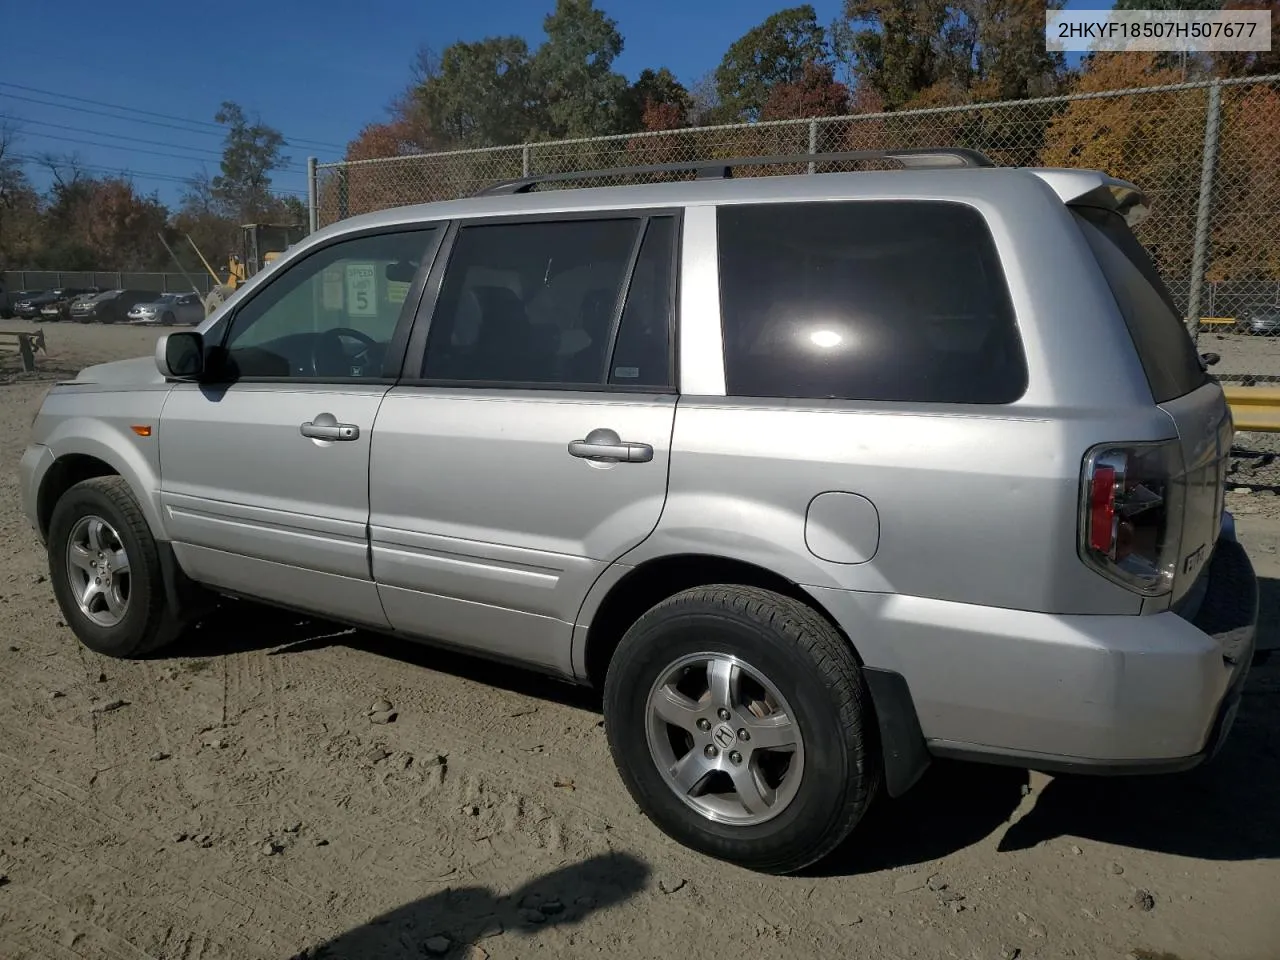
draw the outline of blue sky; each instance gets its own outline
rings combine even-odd
[[[180,181],[202,167],[216,174],[220,133],[210,124],[221,100],[234,100],[287,135],[293,167],[276,178],[278,188],[304,194],[306,156],[334,159],[364,123],[384,118],[386,103],[406,85],[414,53],[423,42],[438,50],[457,40],[515,32],[539,43],[543,18],[555,0],[486,0],[479,2],[425,0],[318,0],[219,5],[127,0],[116,14],[98,0],[61,0],[56,5],[32,0],[0,0],[6,42],[0,60],[0,122],[19,127],[19,153],[73,152],[95,172],[130,170],[139,188],[172,203],[181,191]],[[732,40],[792,0],[596,0],[617,22],[627,44],[616,68],[632,78],[644,67],[666,66],[689,84],[715,66]],[[829,22],[840,12],[841,0],[813,0],[821,22]],[[1071,8],[1110,7],[1110,0],[1071,0]],[[42,187],[48,180],[30,163],[32,177]],[[120,105],[151,113],[147,117],[102,104]]]

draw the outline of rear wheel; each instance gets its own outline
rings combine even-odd
[[[182,628],[177,611],[167,610],[163,577],[155,540],[126,482],[117,475],[86,480],[70,488],[54,506],[48,537],[48,553],[53,590],[66,622],[84,645],[101,654],[122,658],[139,657],[170,642]]]
[[[653,608],[628,630],[609,667],[605,688],[605,716],[611,751],[624,781],[640,808],[669,836],[703,853],[764,872],[788,874],[819,860],[851,832],[871,801],[880,782],[873,718],[858,664],[847,643],[819,613],[791,598],[761,589],[722,585],[684,591]]]

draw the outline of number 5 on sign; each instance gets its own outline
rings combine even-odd
[[[374,264],[360,263],[346,264],[347,312],[349,316],[372,317],[377,316],[376,281],[376,273]]]

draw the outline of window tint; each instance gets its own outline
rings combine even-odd
[[[382,377],[382,365],[414,274],[429,247],[434,227],[355,238],[329,246],[284,270],[234,314],[226,343],[226,360],[230,376],[311,377],[334,379]]]
[[[615,219],[462,226],[453,249],[430,330],[422,374],[425,379],[476,382],[602,384],[620,291],[633,254],[642,219]]]
[[[673,270],[676,225],[674,217],[657,217],[649,221],[629,287],[610,368],[609,382],[614,385],[654,387],[669,386],[671,378],[671,355],[670,350]]]
[[[1008,404],[1022,395],[1027,385],[1026,365],[1006,284],[989,230],[977,211],[963,204],[920,201],[855,201],[729,206],[718,209],[721,302],[727,393],[740,396]]]
[[[1073,213],[1114,295],[1135,346],[1156,402],[1161,403],[1189,393],[1207,382],[1207,375],[1200,363],[1196,348],[1167,288],[1148,254],[1118,213],[1096,208],[1074,208]]]

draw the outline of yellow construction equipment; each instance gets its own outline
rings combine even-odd
[[[210,314],[242,284],[260,270],[283,254],[288,248],[306,235],[306,227],[299,224],[248,224],[240,226],[241,238],[240,250],[229,252],[227,265],[220,277],[188,235],[187,240],[213,279],[215,286],[204,299],[206,315]]]

